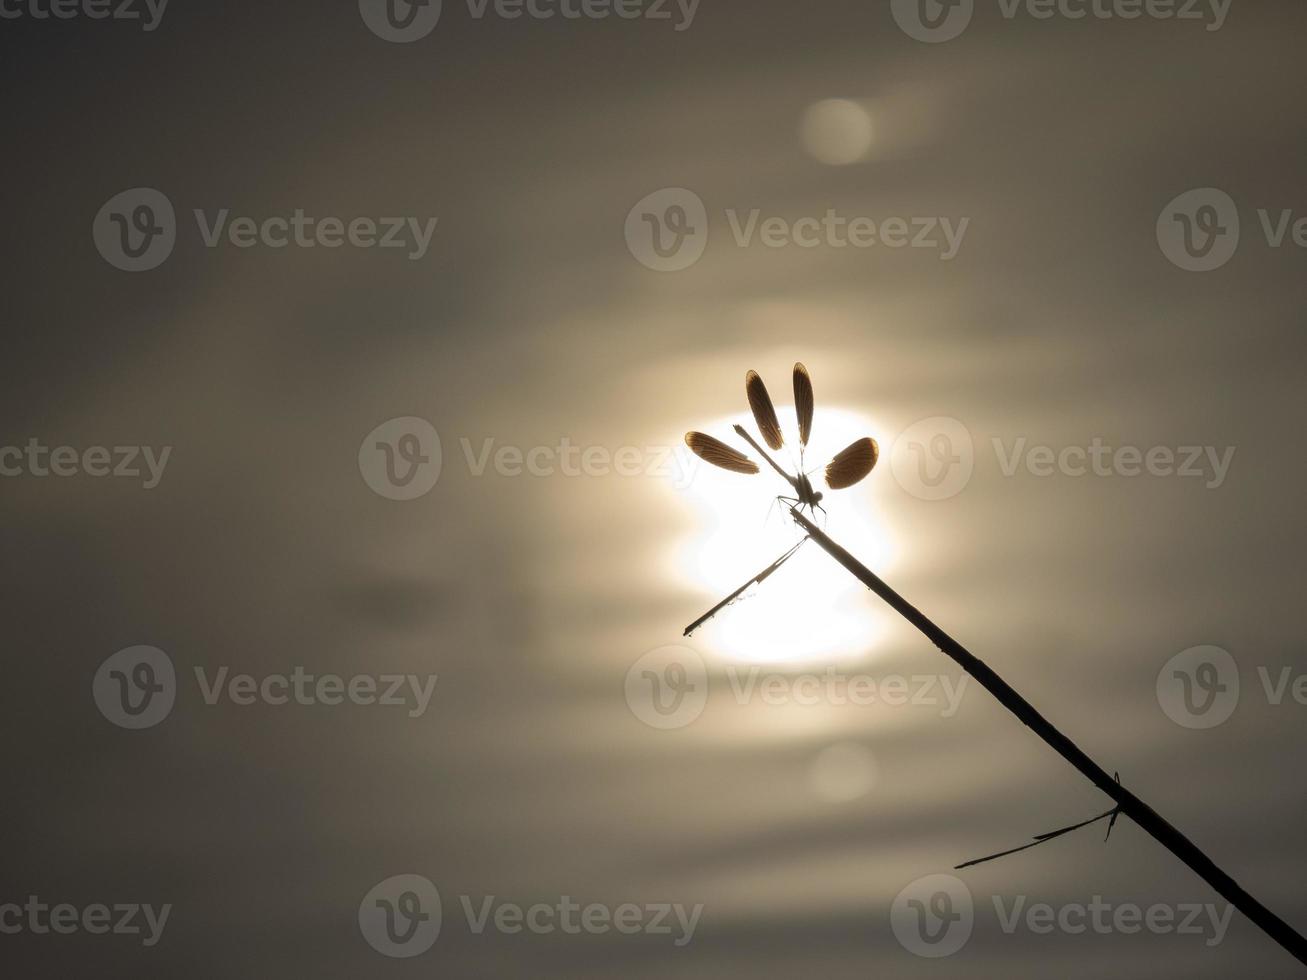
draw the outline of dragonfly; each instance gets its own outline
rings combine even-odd
[[[799,361],[793,367],[793,387],[799,439],[799,468],[793,475],[779,465],[742,425],[733,428],[792,488],[794,496],[779,496],[779,500],[801,509],[806,507],[815,518],[817,511],[826,512],[821,504],[824,494],[815,489],[810,478],[815,471],[803,471],[803,457],[811,434],[815,402],[811,377],[806,367]],[[872,471],[879,458],[878,443],[869,436],[855,441],[834,456],[824,469],[825,485],[833,491],[856,485]],[[690,430],[685,437],[686,444],[699,458],[722,469],[742,474],[756,474],[761,471],[756,462],[737,449],[706,433]],[[759,373],[750,369],[745,378],[746,395],[760,434],[772,451],[780,451],[784,445],[784,438],[772,400]]]
[[[733,428],[790,486],[794,495],[776,498],[798,510],[807,508],[814,518],[818,511],[826,515],[821,503],[824,494],[814,488],[811,477],[816,470],[804,472],[804,454],[811,434],[815,401],[810,373],[800,361],[793,368],[794,399],[799,438],[799,464],[794,475],[783,469],[742,425]],[[852,442],[825,466],[824,477],[828,489],[837,490],[855,486],[873,470],[879,457],[878,443],[869,436]],[[710,464],[732,472],[749,475],[760,473],[758,464],[742,452],[715,437],[699,431],[689,431],[685,437],[686,443],[697,456]],[[760,375],[751,369],[746,375],[746,395],[760,434],[772,452],[783,449],[784,439],[772,400]],[[776,560],[686,628],[683,635],[688,637],[701,625],[743,595],[750,587],[760,584],[793,556],[806,540],[806,536]]]

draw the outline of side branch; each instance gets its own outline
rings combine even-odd
[[[685,628],[683,636],[688,637],[704,623],[710,619],[722,609],[738,599],[748,588],[765,580],[790,558],[808,538],[805,537],[759,573],[755,575],[702,616]]]

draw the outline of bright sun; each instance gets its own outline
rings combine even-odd
[[[864,588],[811,541],[773,575],[701,627],[692,638],[697,649],[735,662],[806,663],[862,658],[876,645],[885,624]],[[755,433],[752,417],[746,413],[705,423],[701,430],[745,451],[763,470],[752,477],[721,470],[694,457],[693,479],[679,493],[696,514],[698,529],[677,548],[674,572],[704,597],[704,612],[795,544],[803,535],[774,497],[791,493],[784,481],[731,431],[736,422]],[[819,405],[803,463],[829,514],[826,527],[841,544],[875,569],[888,569],[896,552],[876,504],[884,459],[863,482],[845,490],[830,491],[821,475],[828,460],[850,443],[866,435],[877,436],[878,428],[854,412]],[[786,444],[773,458],[792,473],[799,469],[798,439],[793,424],[784,425]],[[793,419],[792,407],[777,405],[778,417]]]

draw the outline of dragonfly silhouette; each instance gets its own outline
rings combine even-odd
[[[740,424],[733,428],[793,489],[795,495],[777,498],[798,508],[807,507],[814,517],[821,508],[822,493],[814,489],[808,472],[803,471],[803,457],[812,429],[814,398],[810,375],[803,363],[796,363],[793,372],[794,398],[799,434],[799,466],[796,474],[787,473]],[[836,490],[853,486],[866,477],[875,466],[880,453],[875,439],[865,437],[852,443],[834,457],[825,468],[826,487]],[[714,437],[698,431],[686,433],[686,443],[695,454],[712,465],[740,474],[757,474],[761,468],[748,456]],[[746,376],[746,392],[752,413],[763,439],[774,452],[785,444],[773,404],[764,383],[757,372],[750,370]],[[784,554],[686,628],[683,635],[689,636],[701,625],[739,597],[750,587],[763,581],[789,559],[809,537],[805,536]]]
[[[812,384],[805,367],[799,362],[794,367],[795,402],[800,434],[800,462],[798,475],[790,475],[780,468],[740,425],[734,428],[796,491],[790,514],[807,535],[775,561],[685,629],[685,637],[756,583],[761,583],[790,558],[806,540],[813,540],[857,580],[871,590],[970,676],[1027,728],[1116,803],[1112,809],[1084,821],[1036,837],[1029,843],[956,866],[960,869],[1014,854],[1107,819],[1109,835],[1118,817],[1125,816],[1155,839],[1301,963],[1307,964],[1307,939],[1246,891],[1180,831],[1094,761],[991,668],[965,648],[802,514],[803,506],[815,515],[821,500],[802,468],[802,453],[811,431],[813,406]],[[826,468],[826,483],[832,490],[854,485],[867,476],[877,461],[878,449],[873,439],[863,438],[846,447]],[[746,474],[759,473],[759,467],[748,457],[715,438],[697,431],[686,434],[686,442],[701,459],[730,471]],[[775,451],[784,445],[772,402],[760,377],[751,370],[746,377],[746,389],[753,415],[766,442]],[[932,899],[932,910],[940,919],[959,915]],[[1212,688],[1211,675],[1197,677],[1197,687]],[[1185,690],[1186,699],[1194,706],[1194,690]],[[917,911],[924,917],[926,909],[916,902]],[[937,937],[925,936],[928,943]]]
[[[792,488],[796,496],[778,498],[799,508],[806,507],[814,514],[821,508],[822,493],[815,490],[809,477],[815,471],[803,472],[803,454],[811,434],[814,408],[814,395],[810,376],[803,363],[795,363],[793,371],[794,400],[799,432],[800,455],[798,472],[793,475],[781,468],[741,425],[734,425],[735,432],[749,443]],[[832,491],[856,485],[869,474],[876,464],[880,452],[874,439],[865,437],[854,442],[837,454],[825,468],[825,483]],[[698,431],[689,431],[685,437],[686,443],[695,454],[710,464],[740,474],[757,474],[760,470],[758,465],[746,455],[714,437]],[[762,378],[751,369],[746,376],[746,393],[753,416],[763,439],[774,452],[780,450],[785,443],[773,404]]]

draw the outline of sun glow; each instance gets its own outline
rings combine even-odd
[[[735,662],[809,664],[862,658],[875,647],[886,622],[864,588],[817,546],[809,541],[781,568],[695,632],[693,642],[699,651]],[[697,529],[677,548],[674,573],[703,596],[703,612],[766,567],[803,536],[775,496],[792,494],[786,483],[731,430],[737,422],[757,437],[752,417],[745,413],[705,423],[701,430],[745,451],[763,468],[759,475],[747,476],[724,471],[694,458],[693,477],[680,493],[697,517]],[[835,492],[826,487],[821,473],[829,459],[854,440],[883,431],[859,414],[822,405],[819,400],[810,442],[802,461],[829,514],[824,527],[845,547],[878,570],[890,567],[896,550],[876,507],[877,485],[884,479],[883,460],[861,484]],[[771,456],[792,474],[800,468],[797,433],[783,421],[786,445]],[[793,409],[778,404],[777,416],[793,420]]]

